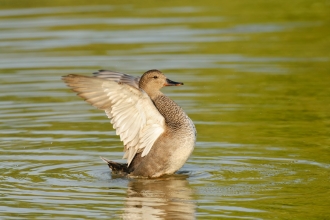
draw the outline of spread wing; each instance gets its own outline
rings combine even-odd
[[[95,77],[101,78],[114,81],[118,83],[122,83],[127,84],[136,88],[139,89],[139,83],[140,77],[136,77],[126,74],[112,71],[106,70],[100,70],[98,71],[93,73]]]
[[[101,72],[95,73],[96,77],[90,77],[71,74],[62,78],[70,88],[78,94],[78,95],[94,106],[105,111],[109,119],[110,118],[117,135],[119,135],[125,146],[125,153],[124,158],[127,158],[128,165],[130,164],[136,154],[137,153],[142,152],[141,156],[143,157],[149,153],[154,143],[164,131],[165,121],[163,116],[158,111],[150,98],[145,92],[134,85],[139,79],[130,75],[107,71],[103,71],[107,74],[98,74]]]

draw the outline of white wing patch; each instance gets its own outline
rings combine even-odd
[[[75,91],[88,102],[94,106],[105,111],[112,124],[114,129],[116,129],[116,134],[120,136],[121,141],[123,141],[125,150],[125,154],[123,158],[127,158],[128,166],[131,162],[136,154],[142,152],[141,156],[144,157],[149,153],[158,137],[164,132],[165,124],[165,119],[159,112],[148,95],[142,90],[128,84],[100,78],[75,75],[69,75],[63,78],[66,83]],[[130,80],[134,80],[133,76]]]
[[[124,158],[127,158],[128,164],[130,164],[136,153],[142,152],[142,157],[146,156],[150,151],[153,145],[158,138],[164,131],[165,121],[163,117],[158,111],[149,97],[144,91],[132,87],[126,84],[118,84],[111,81],[107,81],[102,84],[103,91],[108,95],[108,99],[111,103],[111,108],[104,109],[106,113],[111,120],[114,129],[116,129],[116,134],[119,135],[125,146],[125,153]]]

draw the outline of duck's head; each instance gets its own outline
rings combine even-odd
[[[162,87],[169,86],[179,86],[184,84],[181,82],[176,82],[169,79],[164,75],[161,71],[153,69],[154,70],[150,70],[144,73],[140,79],[139,83],[139,87],[145,91],[150,96],[152,96],[152,93],[157,93]]]

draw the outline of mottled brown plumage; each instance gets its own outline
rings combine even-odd
[[[69,75],[62,78],[75,92],[89,103],[105,111],[124,144],[125,153],[124,157],[128,160],[128,164],[121,164],[102,158],[115,173],[125,173],[131,176],[155,177],[172,174],[183,166],[193,150],[196,139],[196,130],[192,121],[176,103],[162,93],[160,89],[165,86],[184,85],[167,79],[159,70],[150,70],[144,73],[141,78],[134,77],[126,74],[102,70],[94,74],[94,77],[90,77],[75,75]]]

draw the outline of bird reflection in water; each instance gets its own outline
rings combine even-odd
[[[193,195],[193,191],[187,182],[188,175],[178,174],[156,179],[131,179],[128,184],[127,197],[124,204],[123,214],[122,219],[141,219],[145,220],[152,219],[195,219],[195,204],[192,197]]]

